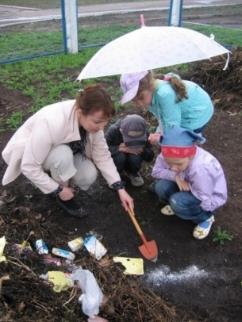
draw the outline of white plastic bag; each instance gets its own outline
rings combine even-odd
[[[77,281],[78,285],[81,289],[83,293],[82,294],[79,298],[78,302],[82,305],[82,309],[83,313],[92,318],[93,317],[99,314],[99,308],[103,300],[103,294],[97,283],[97,282],[93,274],[88,270],[83,270],[82,268],[78,268],[72,272],[71,277],[73,281]]]

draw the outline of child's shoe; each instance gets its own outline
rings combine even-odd
[[[144,183],[144,181],[142,177],[139,172],[137,174],[133,174],[127,173],[128,178],[130,179],[131,183],[134,187],[139,187],[143,185]]]
[[[198,224],[194,229],[193,234],[194,238],[199,239],[203,239],[207,237],[211,229],[212,225],[214,222],[215,221],[214,216],[211,216],[210,218]]]
[[[167,205],[161,208],[161,213],[166,216],[170,216],[175,215],[175,214],[171,207],[169,206],[171,205]]]

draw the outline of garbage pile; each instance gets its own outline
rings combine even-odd
[[[111,257],[107,255],[107,250],[101,241],[102,237],[94,232],[88,232],[84,238],[78,236],[73,240],[62,243],[61,247],[57,245],[49,245],[42,239],[37,237],[34,231],[30,231],[25,240],[20,243],[8,243],[5,237],[0,238],[0,289],[1,295],[0,310],[4,321],[14,321],[27,319],[38,321],[47,321],[59,319],[65,321],[86,321],[90,322],[125,321],[177,321],[177,315],[175,309],[169,305],[165,301],[148,289],[144,289],[136,276],[132,277],[127,275],[144,275],[143,259],[139,258]]]
[[[200,63],[196,63],[193,68],[189,75],[185,75],[186,78],[195,82],[199,84],[205,88],[213,98],[216,107],[220,108],[225,109],[231,112],[237,112],[242,110],[242,48],[236,48],[230,56],[230,61],[227,69],[223,71],[226,61],[226,57],[216,57],[209,61],[205,61]]]

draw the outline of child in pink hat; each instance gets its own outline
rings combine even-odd
[[[152,72],[148,71],[143,71],[143,72],[128,74],[123,74],[120,79],[120,83],[123,94],[121,101],[121,105],[131,101],[139,108],[147,110],[153,114],[157,120],[159,125],[157,129],[156,133],[151,133],[149,139],[150,143],[154,144],[159,142],[161,136],[164,130],[173,126],[179,126],[194,131],[201,134],[212,117],[214,111],[213,104],[210,97],[207,92],[194,82],[186,80],[182,80],[178,75],[171,73],[165,75],[163,79],[154,79]]]
[[[154,184],[154,190],[160,201],[168,204],[160,210],[163,215],[176,215],[181,218],[186,220],[190,220],[197,224],[193,232],[193,236],[197,239],[204,239],[209,233],[214,221],[214,214],[215,210],[225,204],[227,197],[227,188],[226,181],[222,167],[218,160],[208,152],[194,144],[197,142],[203,143],[204,139],[201,135],[197,134],[192,131],[177,127],[173,127],[165,131],[161,146],[161,153],[157,158],[154,167],[152,171],[152,175],[156,180]]]

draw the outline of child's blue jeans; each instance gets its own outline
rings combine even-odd
[[[203,210],[200,206],[201,201],[194,196],[191,192],[184,192],[180,191],[176,182],[168,180],[162,179],[157,179],[154,184],[154,188],[155,192],[159,198],[159,200],[169,203],[172,209],[178,217],[186,220],[190,220],[198,224],[208,219],[213,215],[211,212]]]

